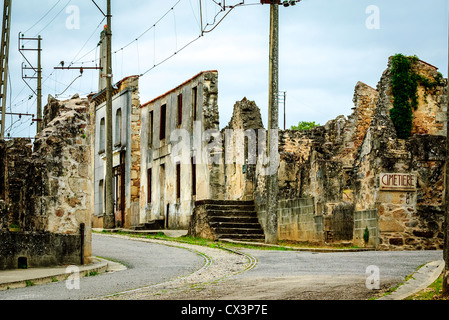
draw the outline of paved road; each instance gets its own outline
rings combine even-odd
[[[99,275],[80,279],[80,289],[67,290],[65,282],[55,283],[5,291],[0,291],[0,299],[23,300],[33,299],[46,300],[72,300],[89,299],[162,282],[190,274],[201,268],[205,263],[204,258],[196,253],[188,250],[158,244],[127,240],[93,233],[93,255],[122,262],[127,266],[127,270]]]
[[[112,299],[189,300],[358,300],[366,300],[377,295],[383,291],[404,281],[405,277],[415,272],[417,268],[429,262],[442,259],[442,251],[412,251],[376,252],[356,252],[320,253],[239,249],[243,253],[257,261],[253,268],[237,274],[220,281],[208,282],[197,279],[195,286],[185,287],[181,290],[148,290],[137,293],[125,294]],[[379,271],[380,290],[373,290],[366,287],[367,276],[371,275],[366,273],[368,266],[376,266]]]
[[[243,296],[249,296],[253,299],[278,299],[282,300],[297,299],[306,300],[311,299],[318,300],[361,300],[368,299],[378,292],[366,288],[367,272],[367,267],[372,266],[378,267],[380,284],[381,288],[385,289],[403,282],[404,278],[416,271],[418,267],[431,261],[442,259],[442,251],[415,251],[326,253],[294,252],[272,251],[243,250],[258,259],[258,265],[249,272],[238,275],[228,287],[222,286],[222,291],[217,293],[215,298],[224,299],[233,299]],[[240,288],[238,292],[233,288]]]
[[[93,277],[81,278],[81,290],[67,290],[64,282],[0,292],[0,299],[99,299],[109,295],[106,299],[127,300],[147,299],[171,300],[175,299],[202,300],[220,299],[233,300],[301,300],[313,299],[326,300],[358,300],[369,299],[376,292],[366,289],[366,268],[373,265],[379,267],[381,287],[386,288],[401,282],[420,266],[428,262],[442,259],[442,251],[366,252],[311,253],[307,252],[256,250],[248,249],[236,249],[245,255],[240,255],[220,249],[185,245],[181,248],[167,246],[162,242],[153,241],[145,242],[93,234],[93,255],[121,261],[128,266],[127,270]],[[202,252],[201,256],[193,251]],[[110,296],[115,293],[122,294]]]

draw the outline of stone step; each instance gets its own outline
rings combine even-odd
[[[217,237],[218,240],[222,239],[226,239],[242,241],[255,242],[263,242],[265,241],[265,237],[262,235],[257,235],[239,234],[221,234],[217,235]]]
[[[254,205],[254,201],[250,200],[241,200],[243,201],[237,200],[200,200],[195,202],[195,205]]]
[[[146,223],[142,223],[138,225],[130,227],[131,230],[160,230],[164,229],[164,219],[160,219],[156,220],[153,220]]]
[[[211,217],[257,217],[257,213],[254,211],[231,210],[230,210],[208,210],[208,215]]]
[[[262,229],[258,228],[250,228],[252,229],[246,228],[242,228],[232,227],[230,228],[221,228],[215,229],[216,234],[220,235],[224,234],[233,235],[263,235],[264,233]]]
[[[255,206],[253,205],[206,205],[205,207],[207,211],[247,211],[254,212],[255,210]]]
[[[261,227],[259,223],[236,222],[235,222],[210,222],[211,227],[216,229],[220,228],[220,230],[225,229],[246,229],[261,230]]]
[[[211,216],[210,218],[209,216],[209,221],[211,224],[214,223],[242,223],[255,224],[259,225],[259,221],[257,217],[253,216],[241,216],[237,217],[233,216]]]

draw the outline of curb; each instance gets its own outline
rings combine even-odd
[[[411,277],[411,278],[402,285],[395,291],[388,295],[382,297],[376,300],[401,300],[405,299],[426,288],[434,282],[441,274],[445,265],[444,260],[436,260],[428,263],[416,271]]]
[[[46,284],[61,281],[65,281],[72,273],[67,271],[67,267],[61,267],[59,268],[45,268],[21,270],[7,270],[2,272],[6,273],[10,273],[11,280],[0,283],[0,291],[11,289],[22,288],[30,286]],[[79,268],[79,274],[80,278],[87,276],[92,272],[103,273],[109,270],[111,265],[115,265],[109,261],[98,258],[94,258],[94,263],[87,265],[75,266]],[[112,271],[116,271],[116,266]]]

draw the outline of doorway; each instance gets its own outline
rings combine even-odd
[[[124,162],[125,157],[125,153],[121,151],[120,156],[120,164],[113,168],[113,176],[114,198],[114,211],[116,219],[121,227],[125,227],[125,160]]]

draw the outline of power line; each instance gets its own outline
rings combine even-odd
[[[68,0],[67,2],[59,12],[51,19],[49,23],[36,34],[36,36],[41,34],[42,32],[43,31],[58,17],[71,2],[73,0]]]
[[[58,0],[42,17],[34,24],[28,29],[23,33],[26,33],[28,32],[32,29],[38,24],[53,10],[61,1],[62,0]]]

